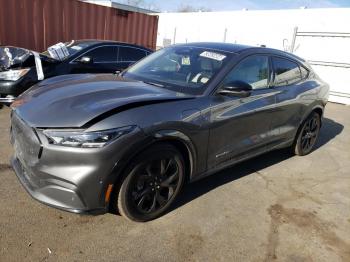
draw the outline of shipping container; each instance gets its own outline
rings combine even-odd
[[[97,39],[121,41],[144,46],[148,48],[155,49],[156,43],[158,20],[158,16],[101,6],[82,2],[75,0],[0,0],[0,45],[5,45],[18,46],[37,51],[41,51],[45,50],[50,46],[58,42],[66,42],[75,39]]]

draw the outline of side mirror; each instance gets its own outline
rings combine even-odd
[[[82,57],[78,60],[76,60],[80,63],[86,64],[90,64],[94,62],[93,61],[92,57],[88,56],[84,56]]]
[[[250,96],[252,89],[253,89],[251,85],[245,82],[241,81],[233,81],[233,82],[226,84],[222,87],[218,93],[222,95],[234,96],[241,97],[246,97]]]

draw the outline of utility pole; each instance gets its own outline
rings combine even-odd
[[[177,43],[176,42],[176,33],[177,29],[175,26],[174,31],[173,40],[173,44]]]
[[[227,32],[227,28],[225,28],[224,33],[224,37],[223,42],[226,43]]]
[[[293,35],[291,44],[290,49],[290,53],[293,53],[294,51],[296,38],[298,30],[298,27],[294,27]]]

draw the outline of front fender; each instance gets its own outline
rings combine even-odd
[[[107,191],[108,185],[113,184],[115,190],[119,187],[123,179],[124,172],[128,166],[129,163],[139,154],[143,151],[156,143],[161,142],[176,143],[177,146],[181,142],[182,148],[186,149],[189,162],[190,174],[190,180],[194,172],[194,169],[196,164],[197,158],[195,147],[191,140],[188,136],[181,132],[176,130],[160,130],[150,133],[144,134],[144,139],[130,146],[121,159],[116,163],[114,168],[111,174],[105,183],[103,193],[100,197],[100,201],[103,202],[105,195]],[[109,201],[104,204],[107,206],[109,205]]]
[[[175,141],[182,144],[186,149],[188,157],[188,159],[190,163],[190,177],[191,179],[194,172],[194,167],[196,166],[197,160],[197,154],[196,149],[192,141],[187,135],[180,131],[176,130],[160,130],[152,133],[151,136],[154,138],[155,142],[168,141],[170,142]]]

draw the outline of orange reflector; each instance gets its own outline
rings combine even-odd
[[[110,196],[112,191],[113,185],[114,184],[109,184],[107,189],[105,197],[105,201],[106,203],[109,202]]]

